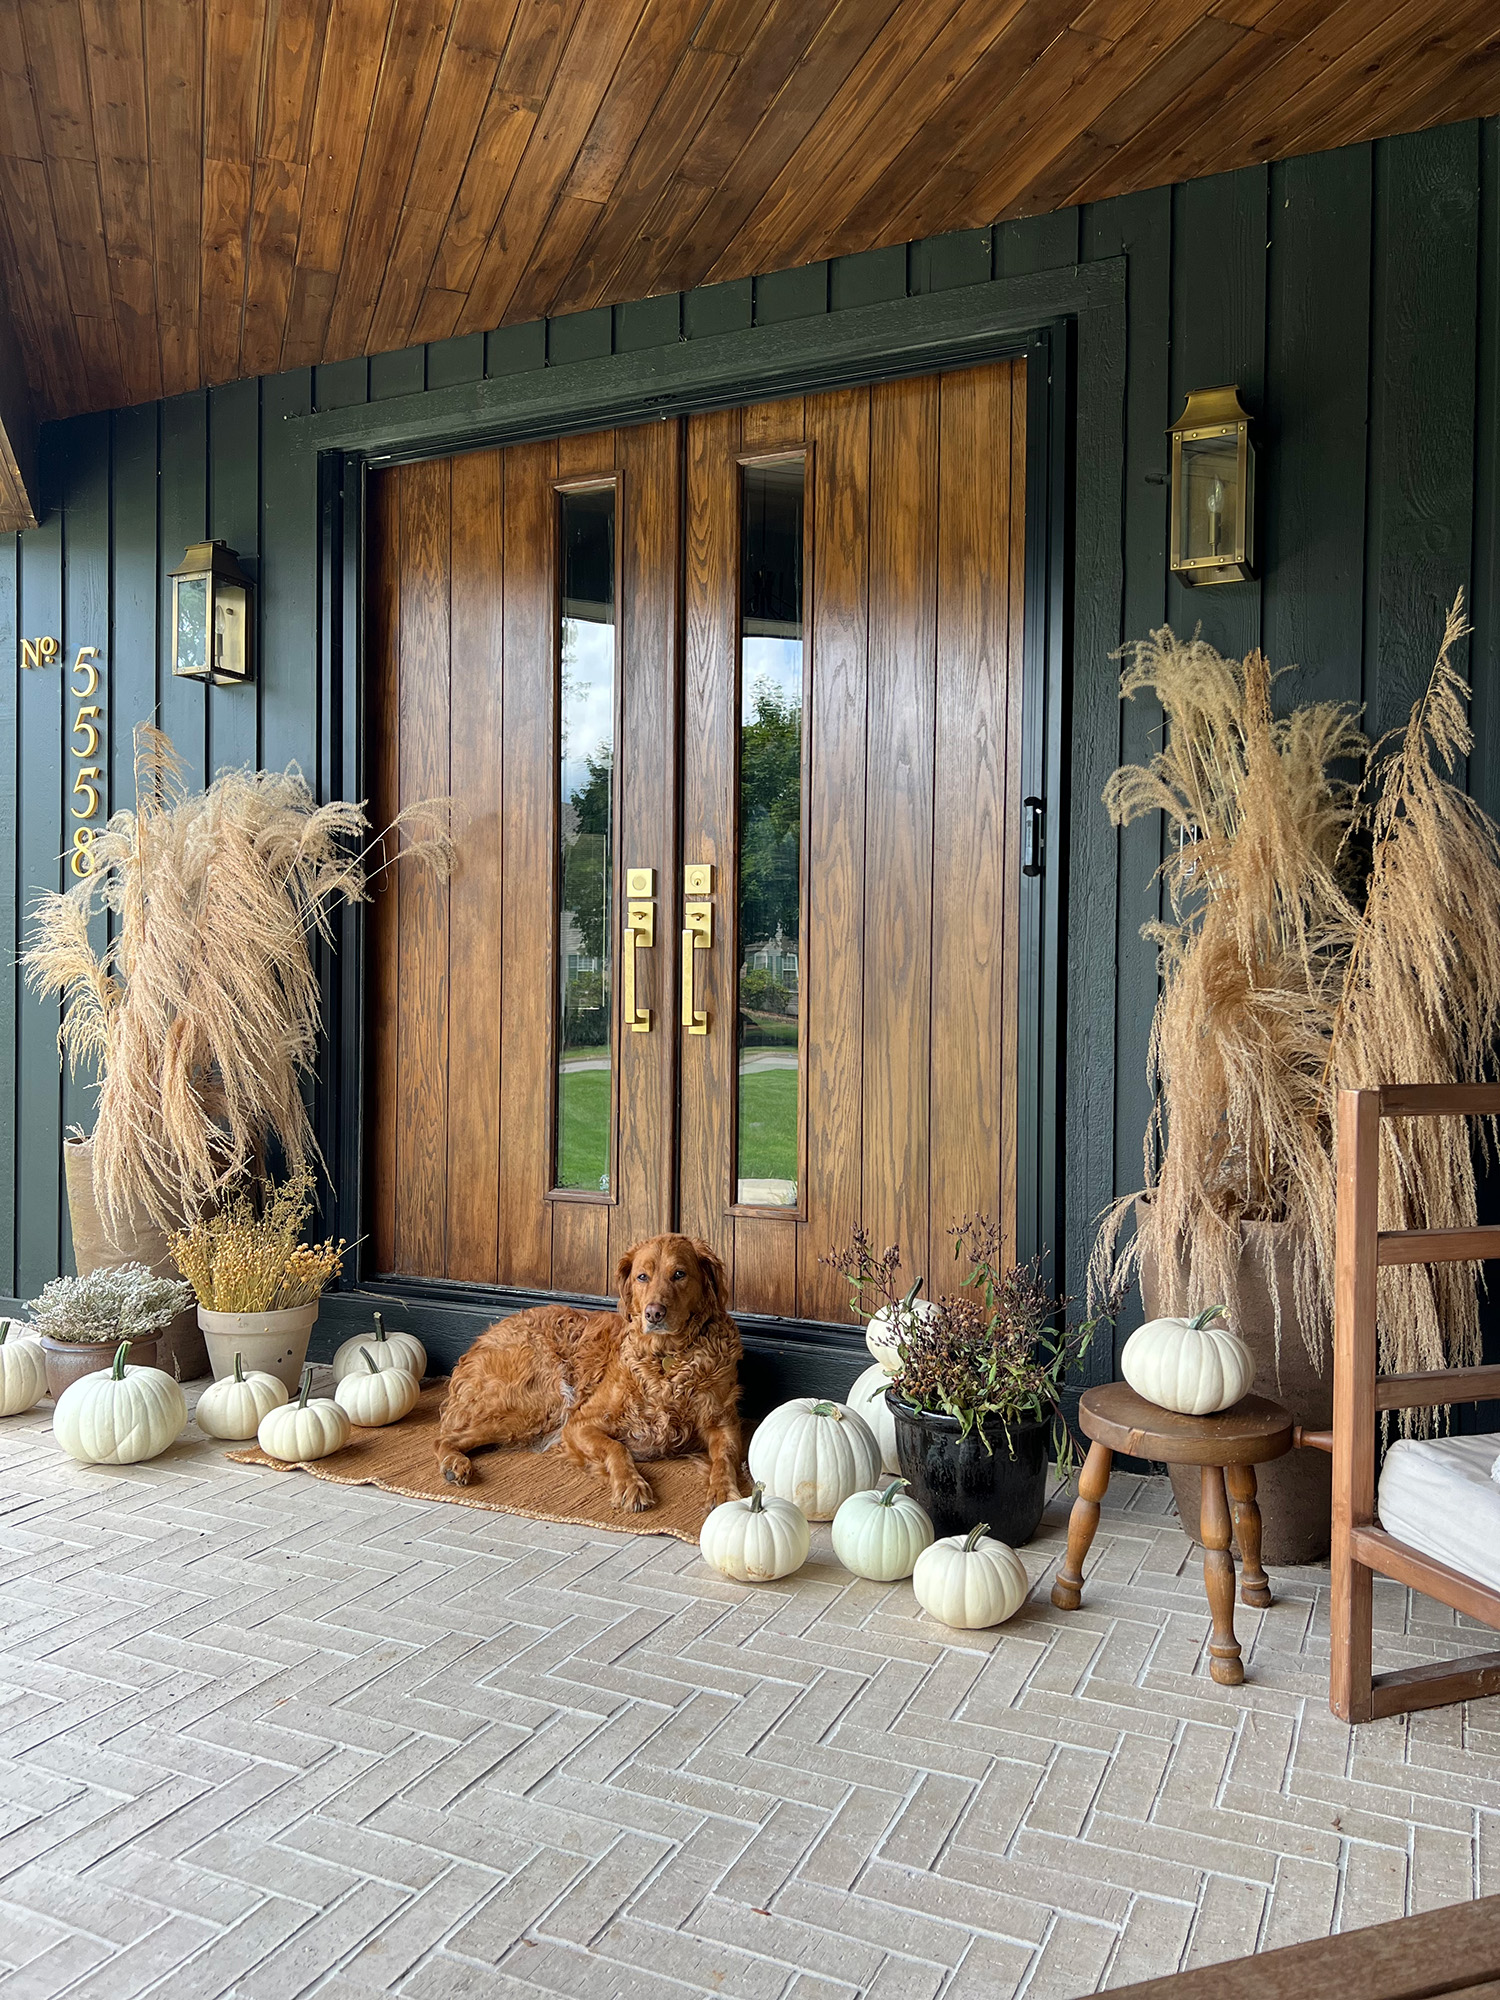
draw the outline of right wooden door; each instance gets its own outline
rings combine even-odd
[[[825,1321],[849,1316],[845,1284],[820,1260],[862,1223],[880,1249],[893,1241],[934,1290],[950,1282],[952,1224],[979,1212],[998,1219],[1015,1254],[1017,995],[1024,520],[1025,364],[1017,361],[690,418],[685,439],[679,1226],[714,1242],[731,1266],[739,1309]]]

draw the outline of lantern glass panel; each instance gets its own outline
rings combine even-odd
[[[242,585],[221,582],[215,594],[214,609],[215,635],[214,675],[226,682],[240,682],[246,678],[246,593]]]
[[[175,629],[176,647],[175,672],[181,675],[200,675],[208,669],[209,577],[203,575],[178,578],[175,582]]]
[[[1242,536],[1237,434],[1232,429],[1223,435],[1181,439],[1181,461],[1179,541],[1183,559],[1189,562],[1233,561]]]

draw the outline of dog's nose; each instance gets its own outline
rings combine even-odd
[[[667,1309],[661,1304],[655,1301],[646,1303],[643,1316],[646,1324],[650,1326],[659,1326],[667,1319]]]

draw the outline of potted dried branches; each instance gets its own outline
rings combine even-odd
[[[158,1334],[192,1301],[187,1285],[155,1274],[140,1263],[101,1269],[84,1275],[54,1279],[28,1307],[31,1325],[40,1337],[48,1389],[55,1399],[81,1375],[111,1368],[117,1348],[128,1342],[128,1359],[133,1366],[156,1366]]]
[[[1117,826],[1160,811],[1174,840],[1163,870],[1166,911],[1143,932],[1158,947],[1161,982],[1149,1049],[1156,1110],[1145,1141],[1146,1188],[1111,1211],[1097,1242],[1092,1280],[1113,1290],[1138,1271],[1148,1317],[1226,1302],[1231,1325],[1257,1352],[1256,1390],[1288,1401],[1305,1424],[1325,1428],[1329,1413],[1336,1170],[1333,1108],[1338,1088],[1396,1082],[1481,1081],[1492,1073],[1500,1026],[1500,829],[1451,779],[1473,745],[1454,650],[1467,629],[1455,603],[1429,683],[1404,726],[1370,745],[1351,707],[1323,702],[1273,713],[1273,674],[1261,654],[1227,661],[1200,640],[1183,645],[1166,629],[1126,651],[1121,696],[1154,695],[1167,719],[1164,747],[1146,764],[1116,771],[1104,800]],[[1478,1359],[1477,1266],[1382,1269],[1378,1302],[1382,1368],[1410,1373]],[[1443,1121],[1390,1121],[1382,1128],[1381,1228],[1467,1227],[1477,1220],[1472,1147]],[[1328,1550],[1328,1465],[1321,1455],[1301,1452],[1264,1469],[1261,1496],[1267,1562],[1313,1561]],[[1133,1209],[1137,1229],[1121,1256],[1118,1233]]]
[[[69,1180],[70,1204],[92,1193],[100,1218],[75,1218],[75,1238],[121,1240],[148,1225],[170,1231],[214,1209],[278,1154],[294,1175],[318,1158],[304,1095],[319,1044],[321,995],[311,947],[317,937],[330,944],[336,907],[367,898],[373,878],[398,858],[417,857],[445,872],[452,857],[448,801],[413,804],[374,842],[362,805],[338,801],[318,804],[299,771],[223,771],[201,792],[185,786],[182,765],[167,737],[143,723],[135,731],[136,809],[117,812],[90,848],[90,872],[67,894],[49,893],[38,900],[23,963],[34,991],[64,1001],[59,1044],[75,1070],[92,1073],[99,1087],[89,1191]],[[112,918],[110,941],[96,944],[100,917]]]
[[[897,1322],[896,1366],[886,1399],[894,1417],[900,1469],[939,1537],[964,1534],[981,1522],[1012,1547],[1031,1540],[1043,1515],[1048,1459],[1070,1468],[1073,1445],[1061,1404],[1064,1380],[1089,1347],[1096,1320],[1066,1328],[1063,1301],[1049,1293],[1037,1264],[1005,1266],[999,1227],[981,1217],[964,1219],[951,1230],[957,1259],[967,1267],[956,1292],[925,1302],[928,1310],[914,1315],[897,1246],[877,1257],[865,1231],[856,1229],[848,1247],[824,1259],[850,1282],[854,1309],[867,1314],[875,1304]]]
[[[313,1245],[301,1243],[301,1232],[312,1210],[313,1184],[311,1169],[303,1165],[278,1186],[266,1188],[259,1211],[247,1192],[239,1194],[218,1211],[168,1238],[172,1253],[198,1300],[198,1315],[215,1378],[229,1374],[240,1358],[249,1369],[276,1375],[289,1390],[297,1387],[323,1289],[339,1273],[345,1244],[330,1239]]]

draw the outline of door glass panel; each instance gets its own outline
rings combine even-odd
[[[804,462],[799,458],[747,465],[743,470],[740,683],[738,914],[739,952],[737,1201],[752,1206],[789,1207],[797,1205],[800,1115],[802,742],[804,663],[803,632]]]
[[[616,718],[615,492],[613,485],[560,495],[562,566],[560,646],[558,813],[561,894],[557,954],[558,982],[557,1187],[598,1193],[610,1191],[613,1086],[612,965],[613,780]]]

